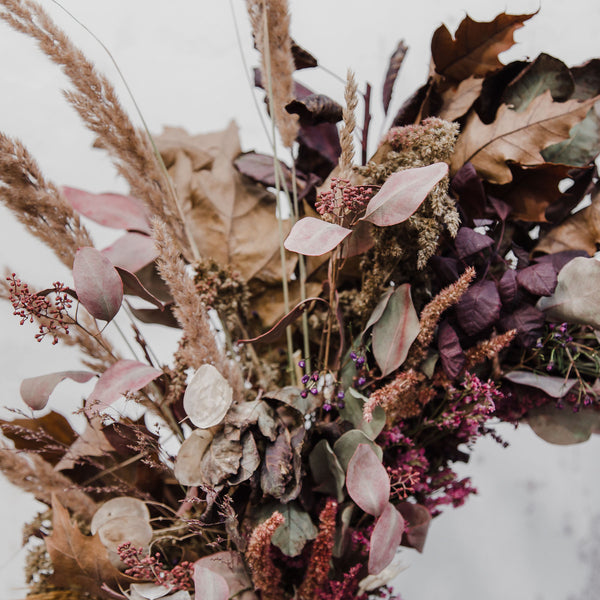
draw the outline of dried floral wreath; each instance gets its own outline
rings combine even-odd
[[[500,15],[487,24],[465,18],[453,37],[443,25],[433,34],[430,78],[401,108],[372,158],[367,157],[371,87],[362,93],[349,72],[344,106],[293,81],[295,70],[319,67],[315,58],[291,40],[285,0],[248,0],[248,11],[262,63],[254,75],[271,113],[274,157],[241,151],[234,123],[223,132],[193,136],[174,128],[154,137],[133,127],[111,87],[34,1],[0,0],[0,18],[33,38],[72,81],[66,96],[130,186],[131,196],[93,194],[47,182],[23,144],[0,134],[0,199],[73,273],[73,283],[56,282],[37,292],[14,273],[5,278],[4,293],[18,317],[39,327],[35,338],[79,347],[86,369],[41,375],[22,381],[21,398],[32,411],[0,422],[6,441],[0,448],[0,468],[6,477],[50,507],[27,527],[29,599],[340,600],[393,597],[388,584],[399,571],[399,545],[422,551],[430,522],[446,505],[460,506],[475,489],[468,478],[459,480],[451,464],[468,460],[472,442],[485,434],[503,443],[491,425],[499,420],[528,423],[545,441],[562,444],[582,442],[600,429],[599,392],[600,264],[593,257],[600,242],[598,177],[594,161],[600,149],[600,59],[571,68],[549,55],[503,65],[497,55],[513,45],[513,32],[534,15]],[[80,408],[88,426],[80,434],[52,407],[51,394],[64,378],[96,384]],[[182,329],[179,347],[168,365],[158,360],[141,332],[146,322]],[[109,338],[118,311],[132,323],[131,357],[122,357]],[[124,232],[110,248],[96,249],[80,216]],[[385,114],[407,47],[401,42],[391,58],[383,91]],[[137,418],[110,409],[121,398],[139,410]],[[278,159],[277,144],[292,152],[291,167]],[[362,156],[356,165],[353,140],[358,129]],[[366,114],[360,129],[354,116],[361,100]]]

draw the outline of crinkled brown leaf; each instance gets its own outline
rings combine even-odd
[[[451,172],[455,173],[467,162],[472,162],[480,175],[492,183],[502,184],[509,183],[513,178],[507,163],[508,159],[527,165],[541,164],[545,162],[540,151],[551,144],[568,138],[572,126],[584,118],[596,99],[580,101],[554,102],[548,90],[535,98],[523,112],[516,112],[504,104],[500,106],[495,121],[488,125],[483,124],[475,113],[471,114],[457,142],[452,159]]]
[[[288,103],[285,108],[288,113],[298,115],[302,124],[315,125],[323,123],[336,123],[341,121],[343,111],[342,106],[326,95],[320,94],[313,94],[301,99],[296,99]]]
[[[404,40],[400,40],[396,48],[390,58],[383,88],[382,101],[383,102],[384,114],[387,114],[393,91],[394,84],[396,80],[406,54],[408,50],[408,46],[404,42]]]
[[[442,106],[438,112],[437,116],[448,121],[453,121],[465,115],[480,95],[483,83],[483,78],[479,77],[471,76],[452,87],[445,90],[442,95]]]
[[[275,207],[275,198],[263,187],[244,177],[234,166],[234,160],[241,154],[237,125],[232,122],[224,131],[193,136],[178,128],[166,128],[163,134],[154,138],[181,198],[192,234],[201,256],[214,259],[221,265],[229,265],[238,270],[245,279],[249,281],[255,278],[265,282],[278,283],[281,279],[281,266],[279,250],[279,233]],[[289,277],[296,263],[296,257],[289,255],[287,259],[287,272]],[[289,232],[290,224],[284,221],[284,236]]]
[[[514,45],[513,35],[514,31],[522,26],[525,21],[531,18],[534,14],[512,15],[501,13],[492,22],[476,22],[467,15],[459,26],[453,38],[445,25],[440,26],[433,35],[431,46],[432,54],[436,72],[452,80],[461,81],[472,75],[482,76],[503,66],[497,56]]]
[[[284,503],[296,498],[300,492],[301,487],[302,465],[300,453],[304,436],[304,427],[302,426],[292,433],[286,429],[282,429],[274,443],[268,444],[265,453],[261,473],[261,487],[264,493],[271,495]]]
[[[203,453],[201,461],[201,469],[204,485],[211,487],[217,486],[229,477],[237,474],[243,454],[242,445],[240,441],[228,439],[224,432],[220,431],[213,439],[209,446]]]
[[[243,431],[256,424],[262,435],[266,437],[271,441],[275,441],[277,434],[277,425],[275,411],[270,407],[268,403],[262,400],[252,400],[233,404],[225,416],[225,423]]]
[[[45,539],[46,547],[52,563],[54,572],[51,577],[51,582],[58,587],[75,591],[91,594],[99,598],[113,598],[107,592],[102,589],[103,583],[116,589],[120,585],[124,586],[135,580],[120,573],[109,561],[108,554],[98,535],[92,536],[86,536],[82,534],[77,526],[71,523],[68,512],[54,496],[52,503],[53,517],[52,534]]]

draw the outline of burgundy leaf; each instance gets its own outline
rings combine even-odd
[[[401,40],[390,58],[383,88],[383,93],[382,97],[384,112],[387,115],[388,110],[392,95],[394,85],[408,49],[408,46]]]
[[[544,313],[533,306],[529,305],[525,305],[512,313],[502,318],[500,322],[501,327],[506,331],[513,329],[517,329],[517,338],[524,347],[528,347],[535,343],[538,338],[542,333],[545,321],[545,317]]]
[[[488,236],[477,232],[468,227],[461,227],[456,235],[455,242],[457,253],[460,259],[463,259],[493,245],[494,244],[494,240]]]
[[[144,203],[137,198],[112,193],[94,194],[86,191],[64,186],[62,190],[67,200],[75,210],[84,216],[106,227],[144,232],[150,234],[151,230],[147,217]]]
[[[508,304],[514,300],[516,295],[518,286],[517,283],[517,272],[512,269],[506,270],[498,282],[498,290],[503,303]]]
[[[396,289],[390,297],[382,316],[375,324],[373,328],[373,350],[377,363],[384,377],[399,367],[404,361],[413,342],[416,338],[420,330],[419,319],[411,299],[410,284],[403,284]]]
[[[376,521],[370,540],[370,547],[368,565],[368,570],[369,574],[374,575],[379,573],[392,562],[402,538],[405,526],[404,520],[402,516],[395,506],[388,502],[380,517]]]
[[[500,317],[501,300],[494,281],[484,280],[473,284],[462,297],[456,306],[456,312],[462,329],[469,335],[473,335],[485,329],[495,322]]]
[[[148,365],[134,360],[119,360],[110,367],[101,375],[87,401],[88,406],[97,405],[101,408],[109,406],[121,396],[130,392],[134,392],[139,390],[158,377],[163,374],[163,372]]]
[[[450,189],[458,199],[461,207],[471,219],[483,216],[485,211],[486,195],[483,187],[483,183],[471,162],[466,162],[459,170],[451,180]]]
[[[40,410],[45,407],[51,394],[57,385],[65,379],[68,378],[79,383],[84,383],[90,380],[95,374],[88,371],[64,371],[23,379],[20,388],[20,393],[23,400],[28,406],[34,410]]]
[[[298,135],[299,149],[298,163],[297,165],[300,170],[306,173],[314,172],[324,179],[326,177],[333,166],[337,164],[341,152],[341,148],[338,131],[336,125],[328,123],[324,123],[317,125],[301,125]],[[312,154],[312,162],[317,160],[323,165],[325,163],[332,165],[326,173],[307,167],[307,154]]]
[[[108,258],[99,251],[91,247],[85,247],[78,250],[75,256],[73,267],[74,286],[80,302],[93,317],[109,322],[119,311],[123,297],[123,282]]]
[[[227,582],[223,576],[200,564],[195,563],[193,576],[195,592],[194,600],[227,600],[230,596],[230,591]]]
[[[294,65],[295,69],[299,70],[307,68],[312,68],[318,66],[318,62],[316,58],[309,52],[304,48],[300,46],[292,39],[291,42],[291,48]]]
[[[372,197],[362,218],[378,226],[388,226],[397,224],[406,220],[414,213],[432,189],[448,172],[448,165],[444,163],[435,163],[428,166],[404,170],[391,175],[382,186],[379,192]]]
[[[453,283],[458,279],[460,263],[456,258],[450,257],[445,257],[434,255],[430,260],[430,264],[435,273],[438,277],[442,286]]]
[[[390,488],[390,481],[387,471],[369,444],[359,444],[348,464],[346,476],[346,486],[349,494],[353,501],[366,513],[376,517],[382,514],[389,502]]]
[[[134,232],[128,232],[118,239],[111,245],[105,248],[101,251],[103,255],[107,257],[115,267],[120,267],[133,273],[154,261],[158,254],[154,240],[150,236]]]
[[[553,264],[548,262],[543,262],[532,265],[521,270],[517,271],[517,283],[531,293],[540,296],[550,296],[555,290],[557,283],[558,273]]]
[[[490,203],[494,209],[499,218],[504,222],[508,216],[512,211],[512,207],[505,202],[492,196],[488,196]]]
[[[116,269],[124,285],[124,294],[135,295],[155,305],[161,312],[164,308],[164,304],[146,289],[135,274],[117,266]]]
[[[235,159],[234,163],[239,172],[264,185],[270,187],[275,187],[274,157],[269,155],[262,154],[254,152],[249,152],[241,155]],[[286,185],[290,190],[292,185],[292,178],[291,171],[285,163],[279,161],[279,165],[284,176]]]
[[[404,532],[402,543],[404,546],[415,548],[418,552],[422,552],[429,527],[432,518],[430,512],[425,506],[408,502],[403,502],[397,505],[397,507],[406,522],[406,528]]]
[[[173,328],[181,328],[181,326],[177,320],[173,313],[173,303],[165,305],[165,309],[136,308],[129,306],[129,308],[133,315],[140,321],[144,323],[149,323],[158,324]]]
[[[286,315],[279,320],[271,329],[257,337],[249,339],[241,339],[237,341],[238,344],[251,343],[269,343],[278,339],[283,333],[288,325],[289,325],[295,321],[308,309],[309,309],[313,302],[322,302],[328,306],[328,304],[324,299],[317,297],[311,297],[299,303]]]
[[[285,248],[290,251],[305,255],[314,256],[319,256],[331,251],[343,241],[346,237],[352,233],[352,230],[340,226],[334,223],[329,223],[320,219],[312,217],[305,217],[297,222],[293,227],[284,243]]]
[[[444,371],[447,376],[454,380],[462,370],[465,363],[465,356],[459,341],[458,336],[453,328],[447,321],[443,321],[440,325],[438,335],[438,347],[441,363]]]
[[[431,95],[433,84],[433,78],[429,77],[428,81],[414,92],[401,106],[394,118],[392,125],[394,127],[410,125],[416,123],[418,117],[422,112],[423,105],[427,99]]]
[[[320,94],[312,94],[300,100],[296,99],[288,103],[285,108],[288,113],[298,115],[302,124],[313,125],[324,123],[336,123],[342,119],[343,108],[339,104],[326,95]]]
[[[569,262],[575,258],[580,257],[588,258],[589,254],[584,250],[565,250],[558,252],[539,256],[535,258],[535,263],[546,263],[548,262],[552,264],[557,272],[558,272]]]

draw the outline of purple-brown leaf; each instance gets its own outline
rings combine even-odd
[[[124,359],[117,362],[107,369],[99,378],[87,402],[88,405],[97,404],[100,408],[109,406],[121,396],[130,392],[134,392],[139,390],[158,377],[163,374],[163,372],[148,365],[137,361]]]
[[[477,232],[468,227],[461,227],[456,235],[455,242],[457,253],[460,259],[463,259],[487,248],[494,244],[494,240],[488,236]]]
[[[370,540],[370,547],[368,565],[368,570],[369,574],[374,575],[379,573],[391,563],[401,541],[405,526],[404,519],[392,503],[387,503],[382,513],[376,521]]]
[[[384,377],[399,367],[404,361],[413,342],[416,338],[420,329],[418,316],[412,302],[410,291],[410,284],[403,284],[397,288],[389,298],[382,316],[373,326],[373,350],[377,363]]]
[[[500,324],[505,331],[512,329],[517,329],[517,338],[524,347],[530,346],[535,343],[537,339],[542,333],[545,320],[545,314],[532,305],[527,304],[501,319]]]
[[[435,163],[428,166],[404,170],[391,175],[382,186],[379,192],[372,197],[362,218],[378,226],[390,226],[403,222],[411,216],[425,199],[434,186],[448,173],[448,165],[444,163]]]
[[[498,319],[500,314],[501,302],[499,294],[494,281],[484,280],[471,286],[463,296],[456,306],[456,312],[462,329],[469,335],[473,335],[487,328]]]
[[[119,275],[109,259],[93,247],[84,247],[77,251],[73,265],[73,272],[74,286],[80,302],[93,317],[109,322],[119,311],[123,297],[123,284]]]
[[[402,502],[396,506],[405,520],[406,526],[403,537],[402,544],[408,547],[415,548],[418,552],[422,552],[429,527],[432,518],[430,512],[424,505],[407,502]]]
[[[512,269],[506,270],[498,282],[498,289],[501,299],[504,304],[509,304],[514,300],[518,289],[517,280],[517,272]]]
[[[75,210],[84,216],[106,227],[151,233],[151,229],[149,225],[144,204],[141,200],[130,196],[125,196],[113,193],[95,194],[86,191],[64,186],[62,190],[67,200]]]
[[[441,364],[446,375],[452,379],[458,376],[465,364],[465,356],[459,341],[458,336],[453,328],[447,321],[443,321],[440,325],[438,335],[438,348],[440,355]]]
[[[28,406],[34,410],[42,410],[46,405],[52,392],[58,384],[67,378],[79,383],[84,383],[90,380],[95,374],[88,371],[62,371],[25,379],[21,382],[20,393],[23,400]]]
[[[401,40],[390,58],[383,89],[382,101],[383,101],[384,114],[387,114],[393,91],[394,85],[406,54],[408,50],[408,46]]]
[[[288,250],[300,254],[311,256],[319,256],[331,251],[343,241],[346,237],[352,233],[352,230],[345,228],[333,223],[329,223],[320,219],[312,217],[305,217],[297,222],[293,227],[284,243],[284,247]]]
[[[518,284],[534,295],[545,296],[551,296],[557,285],[558,272],[552,263],[546,262],[536,264],[532,265],[518,271],[516,279]]]
[[[135,274],[121,267],[115,267],[124,285],[124,293],[135,295],[155,305],[161,311],[164,309],[165,305],[157,298],[146,289]]]
[[[298,114],[301,124],[316,125],[323,123],[336,123],[342,119],[343,110],[341,106],[328,96],[321,94],[312,94],[304,98],[292,100],[285,107],[286,111],[291,114]]]
[[[349,494],[353,501],[366,513],[376,517],[382,514],[389,502],[390,488],[390,479],[385,468],[369,444],[359,444],[348,465],[346,477],[346,486]]]

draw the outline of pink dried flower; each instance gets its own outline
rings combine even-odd
[[[321,216],[329,215],[336,220],[340,220],[349,215],[357,215],[363,212],[373,195],[373,189],[366,186],[355,186],[351,185],[349,180],[344,179],[332,178],[330,185],[330,190],[320,194],[314,207]]]

